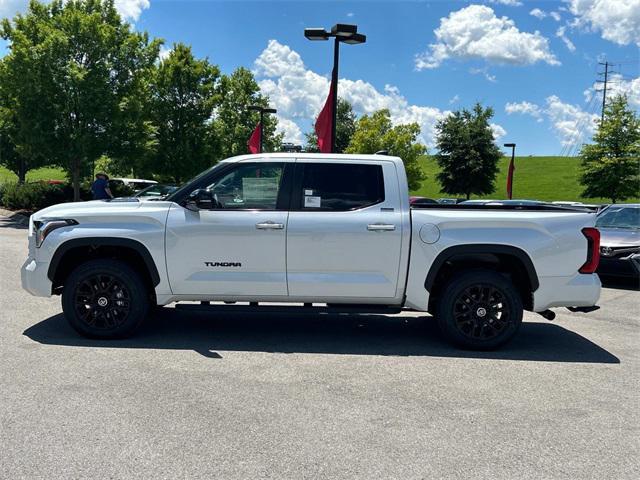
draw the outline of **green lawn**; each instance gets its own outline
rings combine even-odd
[[[516,157],[513,187],[513,198],[540,200],[544,201],[561,200],[608,203],[609,199],[585,198],[581,197],[582,188],[579,182],[580,159],[572,157]],[[420,161],[427,178],[422,184],[421,188],[411,194],[432,198],[453,197],[452,195],[442,194],[436,179],[436,175],[439,169],[433,157],[423,157]],[[471,197],[474,198],[506,199],[506,178],[509,159],[504,157],[500,162],[500,169],[496,183],[496,191],[492,194],[485,197]],[[629,201],[638,201],[638,199],[630,199]]]
[[[55,167],[44,167],[37,169],[31,170],[27,172],[26,180],[29,181],[52,180],[66,180],[66,173],[61,168]],[[17,176],[12,172],[0,165],[0,183],[8,183],[17,181]]]
[[[608,199],[587,199],[580,196],[582,189],[578,182],[580,163],[579,158],[567,157],[516,157],[516,169],[514,175],[514,198],[521,198],[543,200],[563,200],[593,202],[608,202]],[[433,198],[452,197],[439,191],[439,186],[436,180],[438,167],[433,157],[423,157],[420,162],[427,176],[420,189],[411,194]],[[63,180],[67,177],[61,168],[46,167],[27,172],[27,181],[50,180]],[[485,198],[506,199],[506,174],[508,166],[508,158],[503,158],[500,163],[500,171],[497,179],[495,192]],[[15,174],[0,166],[0,183],[13,182],[17,179]],[[639,202],[640,199],[631,199],[627,201]]]

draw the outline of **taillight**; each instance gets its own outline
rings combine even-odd
[[[600,232],[595,228],[592,227],[582,228],[582,233],[587,239],[588,244],[587,259],[586,261],[579,270],[580,273],[587,274],[591,274],[595,272],[598,266],[600,258]]]

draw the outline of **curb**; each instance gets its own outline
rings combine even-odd
[[[0,208],[0,215],[7,217],[12,221],[23,226],[29,226],[29,216],[23,215],[23,214]]]

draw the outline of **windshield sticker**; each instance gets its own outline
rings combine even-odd
[[[320,208],[321,206],[321,197],[319,196],[305,196],[304,205],[305,208]]]

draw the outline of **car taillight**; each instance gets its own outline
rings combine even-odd
[[[595,272],[598,266],[600,258],[600,232],[595,228],[592,227],[582,228],[582,233],[587,239],[588,244],[587,259],[586,261],[579,270],[580,273],[587,274],[591,274]]]

